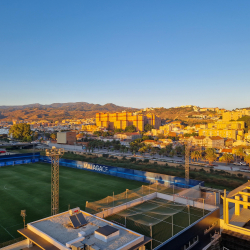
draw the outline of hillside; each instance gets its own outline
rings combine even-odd
[[[206,115],[204,116],[212,115],[210,114],[215,115],[215,112],[211,111],[199,112],[195,112],[193,109],[193,107],[181,107],[177,108],[167,108],[169,109],[163,108],[157,108],[151,111],[148,112],[151,113],[152,113],[158,116],[163,120],[168,121],[179,120],[184,122],[189,125],[201,123],[211,122],[211,120],[209,119],[202,119],[191,117],[193,116]],[[142,112],[145,113],[149,113],[147,112]]]
[[[55,103],[48,105],[35,104],[15,106],[0,106],[0,121],[12,121],[13,119],[22,120],[31,120],[48,119],[52,121],[57,120],[75,118],[79,119],[84,118],[94,117],[96,112],[120,112],[124,110],[135,110],[137,109],[114,105],[113,103],[108,103],[104,105],[87,103],[88,102],[77,102],[75,103]]]

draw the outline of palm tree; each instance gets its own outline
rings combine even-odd
[[[217,156],[214,148],[208,148],[207,150],[206,148],[205,154],[206,152],[205,157],[205,158],[209,163],[209,165],[212,165],[213,161],[215,161],[217,158]]]
[[[176,153],[175,149],[172,149],[169,154],[170,157],[172,157],[176,155]]]
[[[165,149],[163,148],[161,148],[158,153],[161,157],[162,154],[163,156],[165,152]]]
[[[172,142],[170,145],[169,143],[166,147],[166,154],[169,154],[173,148]]]
[[[226,153],[224,154],[223,155],[219,160],[223,162],[226,162],[226,165],[229,165],[227,164],[234,161],[234,158],[232,154]]]
[[[201,157],[202,158],[201,152],[199,151],[193,151],[191,154],[191,159],[194,160],[198,161]]]
[[[157,152],[155,147],[154,146],[151,150],[151,151],[150,155],[154,156],[156,153]]]

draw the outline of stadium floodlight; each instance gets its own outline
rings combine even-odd
[[[50,150],[48,149],[46,149],[46,156],[50,157],[51,161],[51,215],[55,215],[56,214],[59,212],[59,161],[60,157],[64,154],[64,149],[61,148],[59,149],[53,146]]]
[[[21,210],[21,216],[23,217],[24,227],[25,229],[25,220],[26,214],[26,210]]]

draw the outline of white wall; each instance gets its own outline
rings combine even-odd
[[[119,213],[121,211],[137,205],[142,203],[143,202],[147,200],[150,200],[157,197],[157,192],[150,194],[139,198],[128,202],[118,206],[105,210],[94,215],[100,217],[100,218],[104,218],[109,216],[113,214]]]
[[[2,250],[20,250],[29,246],[29,241],[30,240],[26,239],[25,240],[12,244],[2,248],[0,248]]]

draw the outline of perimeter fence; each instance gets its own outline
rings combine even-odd
[[[8,166],[12,166],[16,165],[32,163],[41,161],[40,160],[40,152],[35,152],[37,153],[18,154],[8,155],[4,155],[0,156],[0,167]]]
[[[211,202],[211,194],[206,194],[200,191],[198,187],[191,188],[189,189],[172,186],[167,186],[157,183],[150,185],[144,185],[138,189],[128,190],[120,194],[110,196],[95,202],[86,202],[86,211],[135,231],[152,238],[152,242],[147,247],[152,249],[161,244],[182,230],[183,230],[212,211],[216,208]]]
[[[190,179],[188,184],[185,179],[185,178],[149,172],[138,170],[123,168],[91,163],[80,161],[71,160],[60,158],[60,166],[62,166],[86,170],[99,173],[128,179],[148,183],[153,183],[157,182],[161,184],[168,185],[174,185],[177,187],[193,187],[198,185],[205,186],[203,181],[194,180]],[[40,158],[41,161],[51,163],[50,157],[42,156]]]

